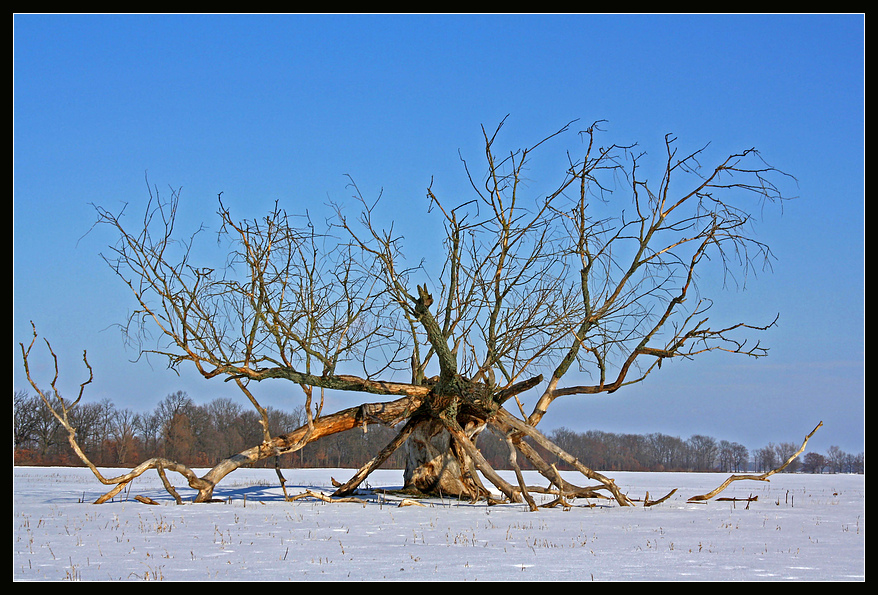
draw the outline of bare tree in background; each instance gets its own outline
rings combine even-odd
[[[152,192],[144,216],[130,225],[119,215],[98,207],[99,219],[119,232],[119,240],[106,260],[131,290],[139,305],[125,328],[142,352],[166,357],[171,367],[192,366],[205,378],[221,377],[236,384],[263,419],[263,442],[222,461],[201,478],[171,460],[150,460],[125,476],[101,481],[121,483],[150,467],[180,471],[198,492],[197,501],[211,500],[215,484],[239,466],[296,449],[323,436],[376,422],[399,428],[395,438],[333,495],[347,496],[396,449],[406,447],[405,490],[478,499],[490,496],[477,471],[509,500],[535,504],[519,473],[513,486],[488,465],[475,443],[486,426],[507,439],[513,470],[522,456],[547,478],[560,498],[606,492],[621,505],[632,504],[611,479],[583,465],[536,429],[555,399],[610,393],[642,381],[670,359],[690,359],[715,350],[761,358],[768,351],[752,337],[775,321],[716,323],[712,302],[696,290],[696,272],[741,282],[772,259],[768,247],[752,235],[751,213],[785,198],[777,184],[784,176],[749,148],[703,168],[705,148],[681,154],[674,137],[666,136],[656,175],[644,173],[645,155],[634,146],[598,145],[598,123],[579,132],[579,153],[566,152],[548,191],[534,192],[526,175],[532,155],[570,132],[570,124],[525,149],[507,152],[496,147],[503,123],[492,133],[484,129],[484,176],[464,164],[474,193],[469,200],[448,199],[427,188],[425,205],[444,228],[445,241],[414,262],[404,259],[403,237],[390,221],[379,221],[377,206],[354,188],[355,214],[348,214],[349,205],[333,205],[334,217],[322,228],[306,214],[289,215],[278,206],[260,219],[238,220],[218,197],[219,241],[229,247],[227,261],[220,265],[197,262],[195,244],[198,233],[180,239],[177,232],[178,191],[165,200]],[[302,388],[306,422],[294,432],[274,436],[256,394],[259,381],[282,379]],[[325,390],[357,392],[374,396],[362,405],[333,413],[322,411]],[[562,479],[544,453],[567,462],[597,485],[583,488]],[[534,407],[526,412],[520,396],[536,390]]]

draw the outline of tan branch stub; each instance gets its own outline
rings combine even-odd
[[[306,489],[303,493],[293,496],[288,497],[286,501],[294,501],[305,498],[314,498],[326,502],[351,502],[365,504],[364,500],[354,497],[334,498],[328,495],[308,489]]]
[[[649,499],[649,492],[647,492],[644,498],[644,507],[650,507],[661,503],[665,501],[670,498],[673,494],[677,492],[677,488],[673,488],[668,494],[654,501]]]

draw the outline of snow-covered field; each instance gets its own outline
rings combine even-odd
[[[176,505],[153,471],[140,478],[114,501],[101,505],[89,504],[107,490],[84,468],[13,468],[13,580],[154,580],[193,581],[378,580],[611,581],[780,581],[865,580],[865,476],[777,474],[768,482],[736,481],[720,497],[759,496],[756,502],[686,503],[688,497],[710,491],[728,476],[715,474],[617,472],[609,474],[632,498],[659,498],[675,487],[680,489],[668,501],[654,507],[622,507],[603,501],[575,500],[571,509],[551,508],[532,513],[522,504],[491,506],[436,499],[423,501],[427,506],[398,506],[400,497],[363,496],[367,503],[325,503],[311,498],[286,503],[273,470],[240,469],[225,479],[214,493],[224,503]],[[331,477],[345,482],[352,470],[284,470],[290,495],[309,489],[331,492]],[[380,470],[368,478],[371,487],[399,487],[402,471]],[[194,495],[178,474],[168,474],[183,499]],[[157,507],[133,500],[141,494],[161,502]],[[529,483],[546,485],[538,475],[527,475]],[[582,484],[581,477],[571,473],[571,481]]]

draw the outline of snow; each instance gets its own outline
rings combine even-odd
[[[69,580],[260,581],[753,581],[865,581],[865,476],[776,474],[767,482],[735,481],[719,497],[758,497],[757,501],[687,503],[688,497],[710,491],[728,476],[723,474],[609,472],[630,497],[658,499],[674,488],[679,489],[667,502],[651,507],[621,507],[610,501],[576,499],[571,508],[547,508],[531,513],[524,504],[490,505],[437,499],[420,501],[426,506],[399,506],[400,498],[369,493],[362,496],[366,503],[326,503],[312,498],[286,502],[273,469],[238,469],[215,489],[221,503],[177,505],[151,470],[112,501],[101,505],[90,504],[107,489],[84,468],[13,467],[13,579],[19,581]],[[293,469],[284,471],[291,496],[309,489],[332,493],[331,477],[345,482],[354,472],[346,469]],[[403,474],[397,470],[378,470],[366,480],[371,487],[399,487]],[[176,473],[168,476],[184,501],[195,495]],[[526,472],[528,483],[547,485],[540,476]],[[134,501],[137,494],[159,501],[157,506]],[[580,484],[590,483],[571,472],[569,479]],[[111,468],[106,477],[122,472]]]

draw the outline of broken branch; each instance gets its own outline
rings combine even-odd
[[[806,437],[798,451],[788,458],[780,467],[760,475],[732,475],[724,482],[719,486],[706,494],[691,497],[688,501],[693,502],[710,500],[727,488],[732,482],[740,480],[747,480],[768,481],[770,476],[783,470],[804,451],[808,441],[813,435],[823,424],[822,420]]]

